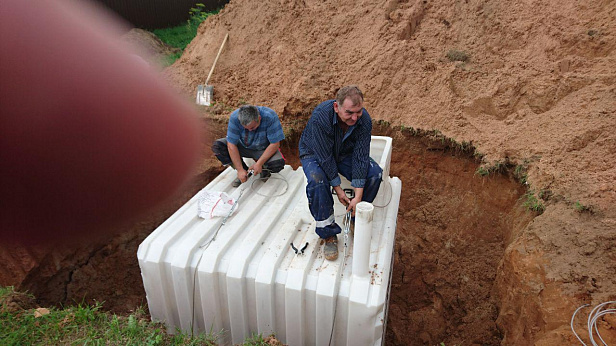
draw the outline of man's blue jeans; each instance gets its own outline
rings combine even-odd
[[[326,239],[341,232],[340,226],[335,223],[333,206],[334,202],[329,181],[326,176],[323,170],[314,158],[304,158],[300,160],[307,179],[307,183],[306,192],[308,200],[310,212],[317,222],[316,232],[321,238]],[[362,197],[362,201],[372,202],[375,198],[378,192],[382,178],[382,169],[375,161],[370,158],[370,163]],[[351,182],[352,164],[352,157],[350,156],[338,163],[338,172]]]

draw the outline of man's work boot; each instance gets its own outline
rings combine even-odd
[[[263,170],[260,174],[260,179],[264,182],[266,182],[271,176],[271,172],[268,170]]]
[[[324,255],[327,260],[331,261],[335,261],[338,257],[338,247],[337,234],[325,239],[324,250]]]
[[[232,187],[236,188],[240,186],[242,183],[240,179],[238,178],[236,178],[232,183]],[[245,170],[248,170],[248,168],[242,159],[242,165]],[[232,168],[237,170],[234,164],[232,163],[228,165],[232,167]]]
[[[240,186],[242,183],[240,179],[238,178],[236,178],[232,183],[232,187],[236,188]]]

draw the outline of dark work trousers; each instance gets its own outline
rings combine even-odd
[[[227,141],[226,138],[222,138],[215,141],[212,146],[212,150],[220,162],[225,166],[232,164],[227,145]],[[279,149],[263,166],[263,168],[273,173],[278,173],[284,168],[285,160]],[[239,153],[242,159],[242,164],[245,170],[249,169],[243,161],[243,157],[253,158],[256,162],[263,154],[265,150],[254,150],[246,148],[238,143],[237,148],[238,146]]]
[[[334,209],[333,207],[334,203],[330,183],[321,167],[314,158],[305,158],[300,160],[307,179],[307,183],[306,192],[308,200],[310,212],[317,222],[316,231],[320,238],[326,239],[341,232],[340,226],[335,223]],[[371,202],[375,199],[379,189],[383,172],[381,168],[371,157],[362,197],[362,201]],[[348,156],[338,163],[338,172],[350,181],[352,180],[352,157]]]

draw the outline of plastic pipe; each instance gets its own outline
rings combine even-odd
[[[369,266],[370,248],[373,217],[374,207],[371,203],[365,202],[361,202],[356,205],[356,213],[354,235],[352,276],[363,277],[368,277],[369,273]]]

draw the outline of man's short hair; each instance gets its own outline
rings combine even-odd
[[[355,85],[348,85],[350,86],[345,86],[339,89],[336,95],[336,101],[340,106],[344,103],[345,99],[349,98],[353,102],[353,106],[357,105],[363,102],[363,94],[359,87]]]
[[[241,125],[245,126],[253,122],[254,121],[258,121],[259,116],[259,112],[257,107],[252,105],[244,105],[239,108],[238,115],[238,119]]]

